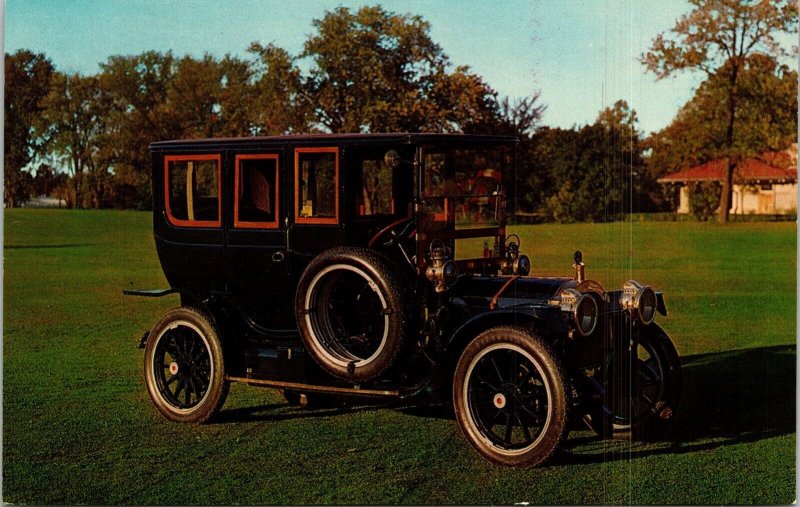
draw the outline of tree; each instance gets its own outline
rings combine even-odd
[[[272,44],[265,46],[253,42],[248,51],[257,57],[257,61],[253,64],[254,69],[256,94],[255,99],[255,128],[257,133],[268,135],[307,132],[310,128],[313,115],[313,102],[306,93],[305,80],[293,57],[285,50]]]
[[[396,15],[376,6],[364,6],[355,14],[345,7],[339,7],[332,12],[328,11],[322,19],[313,20],[318,33],[306,41],[302,56],[311,58],[315,64],[308,82],[311,94],[316,97],[316,113],[320,122],[332,132],[352,132],[398,130],[418,130],[424,123],[429,104],[425,100],[425,86],[433,86],[436,73],[444,70],[446,59],[440,47],[429,38],[429,24],[417,16]]]
[[[169,81],[163,106],[160,110],[163,116],[162,120],[176,129],[175,135],[184,138],[236,137],[249,135],[258,132],[257,119],[262,113],[257,103],[257,90],[251,81],[254,73],[249,63],[227,54],[221,61],[208,54],[201,59],[186,56],[176,62],[173,75]]]
[[[519,210],[532,210],[532,204],[530,198],[533,189],[529,186],[536,180],[540,188],[544,182],[541,178],[535,178],[536,160],[531,154],[537,145],[534,138],[540,123],[545,106],[539,103],[540,93],[536,93],[530,96],[511,102],[507,96],[498,102],[497,117],[493,125],[488,127],[487,132],[495,134],[513,136],[517,137],[519,144],[517,151],[517,167],[516,174],[504,174],[504,188],[515,188],[515,194],[508,196],[510,209]]]
[[[53,196],[66,200],[66,192],[68,184],[68,175],[62,172],[58,172],[53,166],[48,163],[40,163],[36,170],[33,182],[34,194],[38,196]],[[66,204],[70,205],[72,203],[68,200]]]
[[[169,112],[167,97],[176,69],[175,59],[170,51],[164,54],[153,51],[149,51],[139,55],[109,57],[106,63],[101,64],[100,82],[104,95],[108,97],[110,106],[107,115],[107,132],[104,157],[113,163],[115,179],[116,192],[124,192],[128,200],[138,208],[149,208],[152,202],[151,191],[151,162],[149,144],[153,141],[180,138],[181,126],[174,115]]]
[[[747,59],[739,77],[739,95],[735,135],[733,142],[735,152],[745,153],[783,150],[796,139],[797,125],[797,73],[778,63],[775,59],[757,53]],[[700,85],[694,96],[680,110],[673,121],[661,131],[653,133],[644,143],[650,154],[647,158],[647,172],[652,179],[656,179],[668,173],[728,156],[727,136],[727,109],[725,99],[725,72],[714,74]],[[666,194],[659,199],[667,200]],[[675,189],[664,189],[670,192]]]
[[[641,157],[635,111],[630,109],[625,101],[617,101],[613,107],[604,109],[593,124],[577,129],[543,129],[535,136],[536,148],[533,154],[539,167],[534,173],[538,179],[529,186],[536,192],[532,197],[550,217],[559,222],[586,221],[601,222],[615,220],[627,213],[638,209],[638,201],[633,200],[640,185],[643,163]]]
[[[24,169],[42,151],[43,145],[42,131],[45,126],[41,124],[40,119],[44,107],[43,102],[50,89],[50,81],[54,71],[52,63],[41,53],[33,53],[27,50],[21,50],[11,55],[5,54],[4,161],[4,194],[6,205],[10,207],[18,206],[30,196],[32,180]]]
[[[449,59],[429,35],[430,25],[419,16],[399,15],[384,10],[378,6],[364,6],[355,13],[342,6],[313,22],[318,32],[306,41],[302,57],[310,58],[315,63],[305,84],[308,96],[313,97],[317,121],[332,132],[439,131],[481,131],[496,116],[495,92],[479,77],[463,66],[449,72]]]
[[[518,204],[525,203],[531,211],[541,212],[551,215],[546,208],[547,199],[554,195],[563,185],[569,170],[576,166],[578,154],[576,150],[578,134],[577,129],[571,129],[553,128],[544,126],[531,135],[529,145],[518,151],[518,160],[517,191],[521,197]]]
[[[479,134],[493,133],[501,122],[497,93],[478,75],[471,73],[468,66],[458,66],[451,74],[443,71],[434,76],[435,84],[430,94],[430,100],[427,106],[430,112],[426,117],[427,121],[423,130],[438,131],[458,131],[466,133]]]
[[[98,78],[94,76],[84,77],[78,74],[67,76],[56,72],[51,89],[46,99],[43,114],[48,124],[49,151],[64,162],[72,178],[72,191],[75,197],[71,201],[75,207],[84,206],[84,191],[88,190],[89,194],[88,205],[99,209],[105,193],[104,181],[110,164],[100,153],[101,138],[106,132],[105,124],[108,111],[107,103],[103,98]],[[87,174],[90,181],[83,181]]]
[[[757,53],[776,56],[786,54],[775,38],[777,32],[797,32],[797,7],[793,0],[689,0],[695,9],[679,19],[669,34],[659,34],[653,41],[650,51],[641,57],[644,65],[661,79],[683,70],[703,71],[710,77],[714,76],[723,77],[719,82],[724,99],[726,122],[724,145],[728,158],[728,167],[722,190],[719,220],[724,223],[728,220],[732,194],[733,173],[739,160],[754,148],[735,145],[738,114],[741,98],[740,77],[749,57]]]
[[[34,178],[34,194],[47,196],[51,194],[55,187],[56,171],[52,166],[46,163],[41,163],[36,170]]]
[[[540,103],[540,93],[538,92],[530,96],[519,99],[511,103],[508,97],[505,97],[498,102],[498,109],[499,117],[496,124],[491,131],[496,134],[517,136],[520,140],[529,139],[535,133],[539,126],[543,114],[547,107]]]
[[[260,133],[257,120],[261,110],[258,100],[258,90],[253,82],[255,75],[252,64],[248,61],[227,55],[218,62],[220,77],[220,88],[218,93],[219,115],[218,129],[216,135],[228,137],[246,136]]]
[[[221,70],[212,56],[207,55],[198,60],[187,55],[176,62],[174,73],[168,84],[162,112],[172,125],[177,128],[178,138],[210,138],[220,131],[221,119],[221,106],[219,102],[222,78]]]
[[[707,221],[713,214],[720,204],[720,197],[721,185],[715,181],[707,181],[703,182],[695,182],[688,185],[688,195],[690,208],[693,215],[700,221]]]

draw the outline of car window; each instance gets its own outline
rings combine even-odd
[[[498,225],[503,203],[502,196],[502,171],[511,164],[510,152],[506,146],[480,149],[425,149],[423,160],[423,194],[424,210],[435,221],[445,221],[452,220],[457,228],[485,227]]]
[[[381,157],[376,159],[365,159],[361,161],[360,193],[357,199],[358,205],[358,216],[394,214],[394,203],[392,191],[392,169]]]
[[[170,221],[175,225],[188,226],[220,226],[219,177],[220,158],[216,154],[207,156],[165,157],[166,168],[167,210]]]
[[[277,227],[278,203],[278,155],[241,155],[236,157],[236,186],[237,190],[235,207],[234,222],[235,227],[256,228],[264,228]]]
[[[338,148],[306,148],[296,150],[296,163],[295,172],[296,194],[295,213],[296,221],[302,223],[337,223],[338,191]]]

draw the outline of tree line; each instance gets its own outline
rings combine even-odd
[[[354,11],[342,6],[313,21],[314,30],[297,56],[274,44],[253,43],[242,57],[233,55],[192,57],[154,51],[108,57],[96,75],[64,74],[43,54],[21,49],[5,58],[5,203],[12,208],[41,193],[63,197],[71,208],[109,207],[147,209],[151,204],[149,144],[155,140],[326,132],[456,132],[513,135],[519,138],[516,208],[559,221],[603,221],[616,219],[628,212],[666,210],[673,204],[655,180],[664,173],[726,153],[742,154],[769,147],[781,147],[796,131],[797,73],[778,63],[775,52],[756,51],[722,60],[668,127],[645,138],[637,127],[636,112],[622,100],[600,112],[593,124],[566,129],[545,127],[540,121],[545,107],[538,94],[514,100],[502,96],[467,66],[453,66],[443,49],[430,38],[430,25],[419,16],[392,13],[378,6],[366,6]],[[676,58],[696,59],[695,53],[677,55],[660,37],[641,61],[661,77],[679,68]],[[695,10],[720,9],[719,3],[749,9],[745,0],[695,0]],[[733,143],[728,143],[729,111],[726,92],[736,94]],[[752,11],[747,15],[776,18],[776,12]],[[730,67],[737,66],[735,88],[730,88]],[[772,36],[769,30],[759,40]]]

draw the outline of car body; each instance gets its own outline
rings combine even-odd
[[[656,312],[667,314],[662,294],[632,280],[610,292],[586,277],[581,252],[564,253],[574,277],[543,277],[521,251],[521,238],[506,233],[506,220],[514,208],[516,138],[483,135],[403,134],[339,134],[168,141],[153,143],[153,231],[159,259],[170,289],[159,291],[127,291],[140,296],[179,293],[182,306],[164,316],[140,341],[145,350],[145,380],[156,407],[168,420],[203,422],[221,409],[230,381],[283,389],[289,401],[307,400],[320,393],[395,398],[438,396],[451,401],[468,441],[485,457],[500,464],[536,466],[550,455],[567,433],[567,419],[577,414],[601,434],[671,420],[681,391],[680,362],[672,342],[654,321]]]

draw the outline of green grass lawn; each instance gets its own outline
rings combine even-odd
[[[670,316],[658,320],[673,337],[682,356],[686,384],[683,404],[674,432],[655,442],[600,441],[584,430],[572,431],[561,452],[539,469],[517,470],[491,466],[470,449],[446,407],[364,406],[307,410],[287,406],[275,391],[234,385],[218,422],[202,426],[180,425],[163,421],[148,402],[142,379],[142,352],[134,347],[139,337],[177,298],[123,298],[122,288],[165,288],[152,241],[150,213],[43,210],[5,211],[3,381],[3,501],[15,503],[162,504],[388,503],[679,504],[791,503],[795,498],[796,228],[794,223],[701,224],[689,222],[519,226],[524,251],[533,259],[533,274],[571,275],[572,251],[582,249],[588,276],[613,289],[630,277],[664,290]]]

